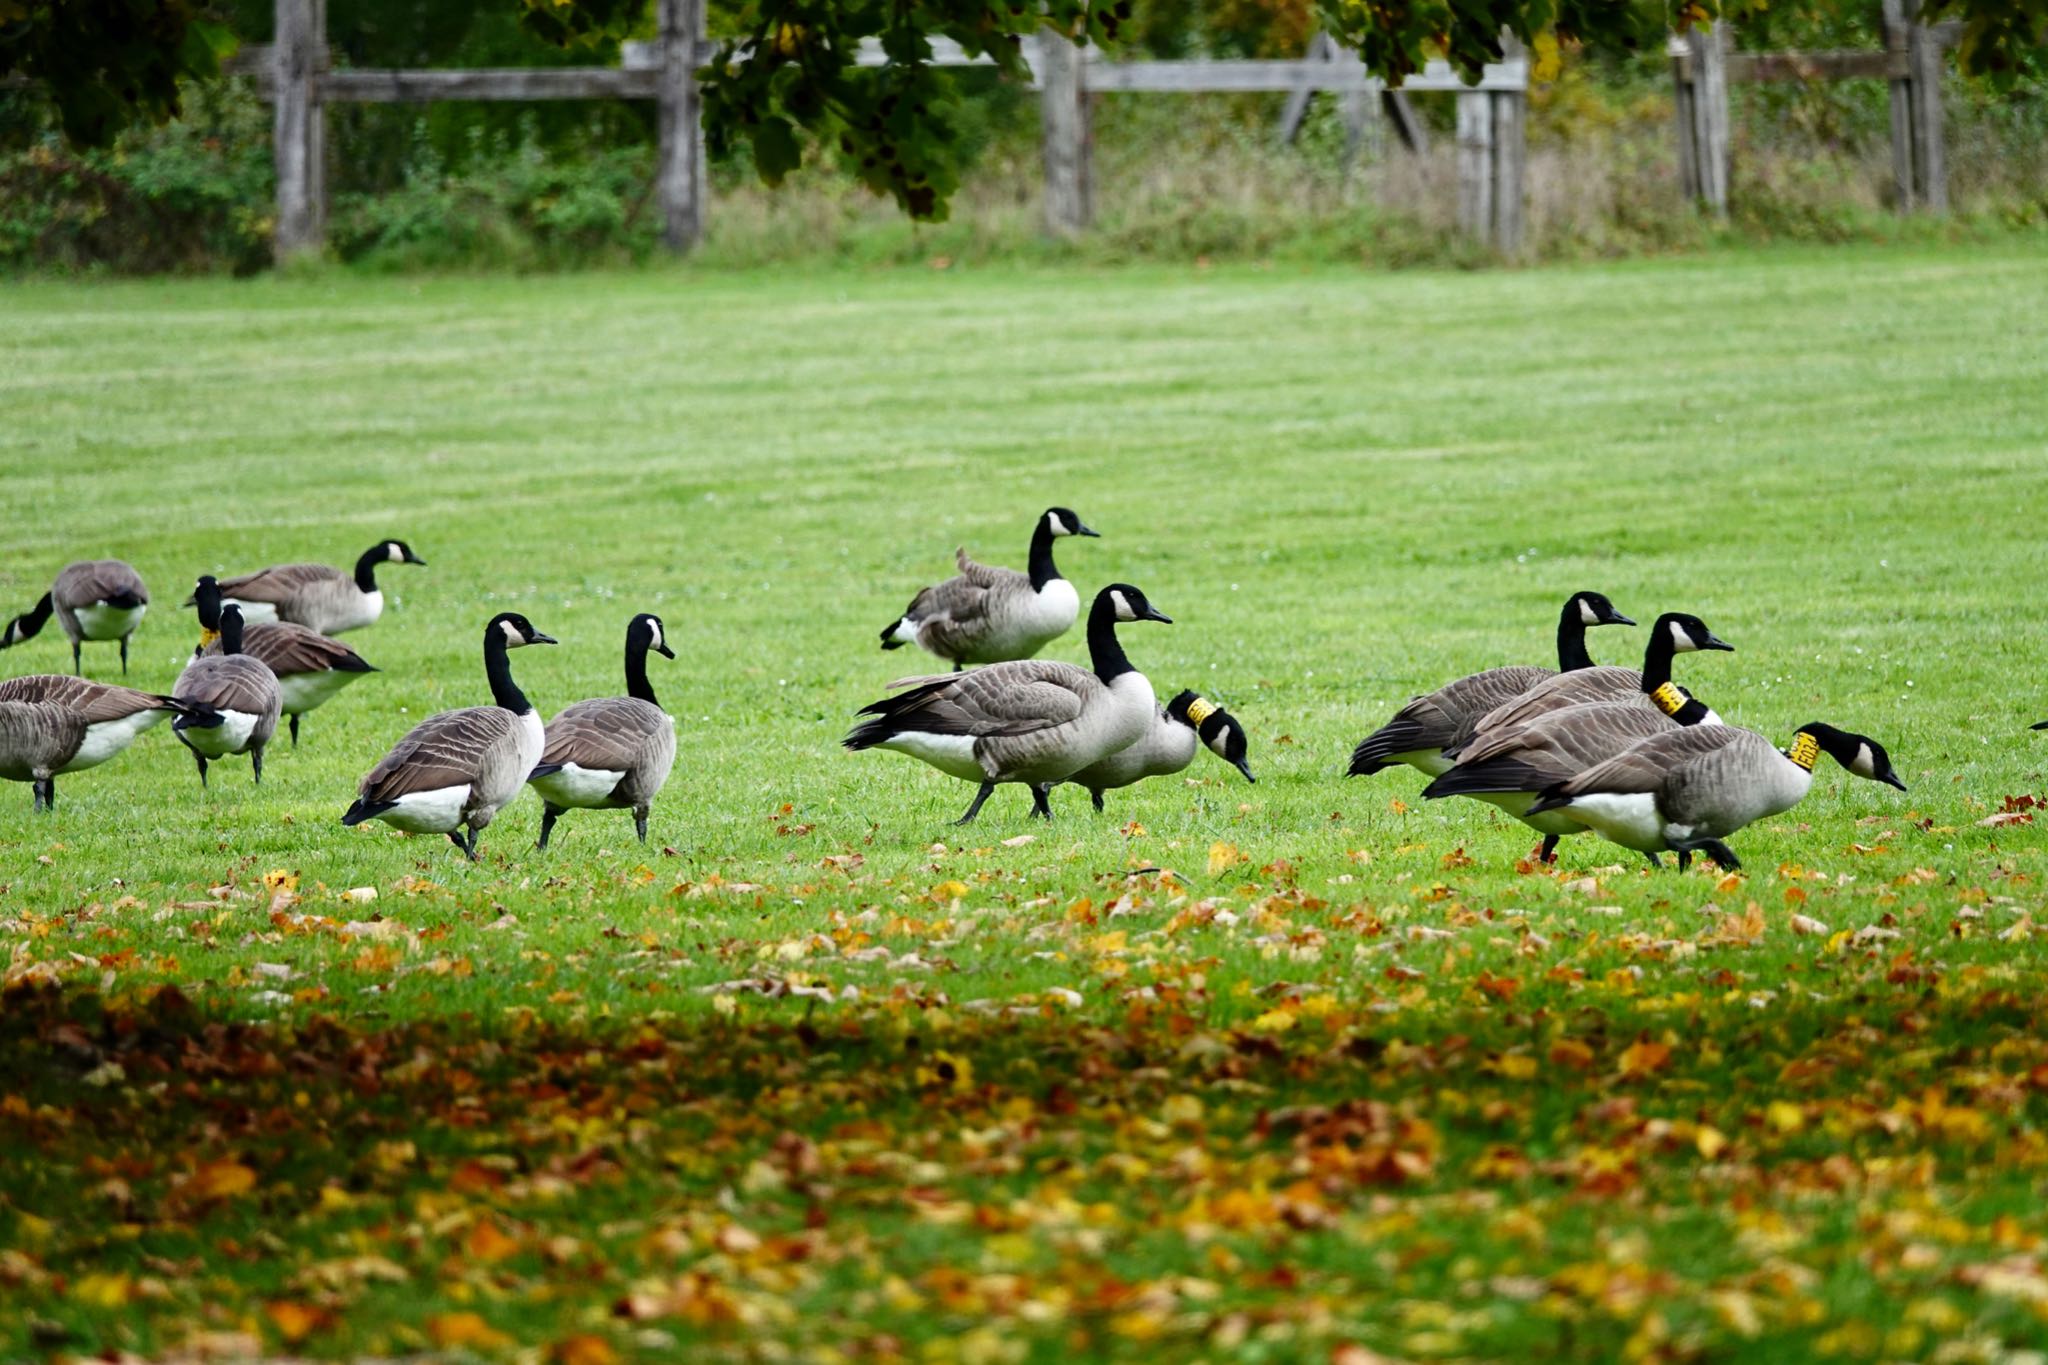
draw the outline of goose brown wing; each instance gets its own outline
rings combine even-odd
[[[280,622],[265,622],[244,626],[243,653],[265,664],[278,677],[320,672],[365,672],[373,670],[353,649],[341,642],[297,624]],[[201,657],[219,657],[222,648],[217,640],[201,650]]]
[[[390,802],[406,795],[476,782],[491,747],[513,737],[518,721],[511,711],[490,705],[440,713],[425,720],[408,733],[363,779],[358,790],[365,802]]]
[[[279,693],[277,681],[268,666],[253,658],[236,656],[202,658],[188,666],[177,682],[175,695],[179,700],[217,710],[263,713],[277,704]]]
[[[54,771],[72,758],[83,744],[88,721],[76,710],[52,703],[23,701],[0,701],[0,771],[16,771],[27,777],[40,770]]]
[[[1728,749],[1758,738],[1748,731],[1728,726],[1691,726],[1672,729],[1637,742],[1627,750],[1571,778],[1556,789],[1561,796],[1571,797],[1593,792],[1626,794],[1658,792],[1673,778],[1681,778],[1687,767],[1706,761]]]
[[[542,764],[570,764],[609,771],[628,771],[644,761],[650,746],[672,727],[672,719],[656,706],[634,698],[604,698],[578,702],[566,708],[547,724]]]
[[[223,597],[251,601],[279,603],[314,585],[337,582],[353,582],[349,575],[334,567],[318,564],[288,564],[270,567],[218,582]]]
[[[1477,722],[1472,733],[1482,735],[1497,729],[1519,727],[1539,717],[1567,707],[1591,702],[1622,701],[1641,696],[1641,674],[1637,670],[1611,666],[1598,666],[1554,675],[1485,714]]]
[[[57,605],[70,609],[88,606],[109,599],[132,600],[145,605],[149,600],[147,589],[139,575],[130,565],[118,560],[100,560],[74,563],[61,570],[52,586],[52,598]]]
[[[67,707],[81,714],[89,725],[123,719],[141,712],[166,707],[166,698],[135,689],[60,675],[30,675],[0,682],[0,701],[48,702]]]

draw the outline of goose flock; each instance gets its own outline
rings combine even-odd
[[[1428,777],[1424,798],[1469,797],[1494,806],[1543,835],[1537,857],[1551,862],[1560,839],[1589,831],[1661,865],[1667,851],[1685,868],[1696,853],[1738,868],[1728,837],[1803,800],[1822,753],[1855,775],[1905,790],[1884,747],[1871,737],[1817,721],[1796,728],[1787,747],[1725,722],[1672,675],[1680,655],[1731,650],[1697,615],[1665,612],[1650,626],[1640,669],[1596,665],[1586,648],[1589,629],[1637,624],[1596,591],[1568,597],[1557,620],[1557,669],[1512,665],[1472,674],[1412,700],[1353,750],[1350,776],[1409,766]],[[1024,572],[981,564],[956,550],[956,576],[920,590],[880,634],[884,651],[916,645],[952,670],[897,679],[885,697],[862,708],[844,747],[899,751],[976,788],[960,824],[972,823],[1000,785],[1028,787],[1032,815],[1051,819],[1054,788],[1081,786],[1100,812],[1106,792],[1186,770],[1204,746],[1253,782],[1245,730],[1230,712],[1189,689],[1165,703],[1125,649],[1121,627],[1172,621],[1134,584],[1111,581],[1089,599],[1085,631],[1088,667],[1034,657],[1079,620],[1083,598],[1053,561],[1059,539],[1098,536],[1070,508],[1050,507],[1034,523]],[[0,680],[0,778],[30,783],[37,812],[55,809],[54,778],[102,764],[162,720],[193,756],[203,785],[211,763],[247,754],[255,782],[281,719],[297,747],[301,719],[376,669],[334,635],[372,625],[382,616],[381,566],[425,564],[403,540],[382,540],[362,553],[351,571],[320,564],[281,564],[227,579],[200,575],[186,604],[195,610],[201,638],[168,695],[83,679],[81,645],[118,641],[125,676],[131,640],[149,609],[149,590],[130,564],[106,559],[65,566],[39,601],[0,630],[0,651],[32,641],[53,616],[72,647],[73,672]],[[342,824],[377,820],[407,832],[443,835],[474,862],[480,833],[529,785],[544,804],[538,845],[545,850],[558,820],[572,809],[631,810],[640,841],[676,758],[675,720],[661,708],[646,671],[650,653],[674,660],[659,616],[636,613],[625,628],[624,695],[575,702],[545,724],[511,674],[511,650],[559,643],[514,611],[488,621],[481,644],[489,703],[438,713],[415,725],[363,777]]]

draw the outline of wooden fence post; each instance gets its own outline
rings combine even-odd
[[[1882,8],[1885,43],[1889,53],[1905,56],[1909,64],[1906,75],[1893,74],[1888,81],[1890,104],[1890,131],[1896,210],[1902,214],[1912,212],[1917,202],[1914,148],[1912,82],[1904,0],[1883,0]]]
[[[316,83],[327,64],[324,28],[324,0],[276,0],[273,54],[275,91],[273,128],[276,198],[273,250],[278,259],[321,249],[326,213],[324,110]]]
[[[1040,30],[1040,60],[1039,67],[1044,175],[1044,217],[1046,230],[1054,236],[1071,237],[1083,232],[1090,220],[1090,130],[1081,50],[1074,42],[1048,28]]]
[[[1493,201],[1494,176],[1493,153],[1494,120],[1490,93],[1479,90],[1463,90],[1456,95],[1457,222],[1461,232],[1486,242],[1492,238],[1494,218]]]
[[[1695,128],[1693,72],[1689,44],[1674,34],[1667,49],[1670,54],[1674,87],[1674,117],[1679,185],[1682,198],[1691,203],[1701,197]]]
[[[1506,256],[1519,251],[1523,235],[1526,155],[1527,55],[1520,42],[1509,35],[1504,35],[1503,62],[1510,66],[1521,62],[1526,76],[1523,90],[1495,90],[1489,95],[1492,121],[1492,213],[1490,239],[1495,249]]]
[[[1693,26],[1686,35],[1691,77],[1687,111],[1690,116],[1691,164],[1694,196],[1714,217],[1727,217],[1730,176],[1730,117],[1727,75],[1727,27],[1724,21],[1708,26]]]
[[[705,34],[705,0],[659,0],[658,27],[661,77],[657,99],[659,143],[657,185],[663,223],[663,244],[670,252],[680,254],[691,250],[703,237],[708,194],[701,117],[701,97],[695,74],[701,60]]]
[[[1909,55],[1916,197],[1926,212],[1945,216],[1949,208],[1941,92],[1944,58],[1942,42],[1934,28],[1916,19],[1907,30]]]

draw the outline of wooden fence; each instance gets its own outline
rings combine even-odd
[[[1948,192],[1940,89],[1946,49],[1955,45],[1959,24],[1923,25],[1913,20],[1913,0],[1883,0],[1884,49],[1808,52],[1732,53],[1725,24],[1695,29],[1671,41],[1680,184],[1684,192],[1718,217],[1727,213],[1732,158],[1728,88],[1731,84],[1880,78],[1890,84],[1892,157],[1896,206],[1901,211],[1948,212]]]

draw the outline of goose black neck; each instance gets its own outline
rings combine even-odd
[[[495,704],[516,714],[524,714],[533,708],[514,680],[509,666],[508,645],[501,628],[495,623],[487,628],[484,643],[484,653],[487,676]]]
[[[1586,649],[1584,611],[1578,599],[1574,598],[1567,602],[1561,613],[1557,633],[1558,668],[1562,673],[1594,667],[1594,663]]]
[[[239,612],[223,615],[216,610],[217,627],[220,634],[221,653],[225,656],[234,656],[243,652],[243,629],[244,625]]]
[[[1651,693],[1670,681],[1672,666],[1675,655],[1671,623],[1660,621],[1653,630],[1646,647],[1642,674],[1641,691]]]
[[[1107,591],[1098,595],[1091,609],[1088,621],[1087,636],[1093,670],[1099,679],[1107,685],[1123,674],[1135,671],[1118,639],[1116,609]]]
[[[1050,528],[1049,519],[1041,516],[1030,544],[1028,566],[1030,582],[1035,592],[1041,590],[1049,583],[1062,577],[1054,564],[1052,549],[1055,538]]]
[[[46,625],[54,610],[53,595],[46,591],[29,611],[18,616],[10,623],[3,639],[8,643],[18,643],[34,636]]]
[[[359,590],[367,594],[376,590],[375,571],[378,564],[387,560],[388,553],[384,546],[380,545],[363,552],[356,563],[354,573],[354,580]]]
[[[644,637],[637,632],[628,635],[625,651],[625,674],[628,696],[659,707],[659,703],[648,679],[646,665],[649,643]]]
[[[217,587],[202,587],[195,592],[194,601],[198,623],[204,631],[221,632],[223,598]]]

